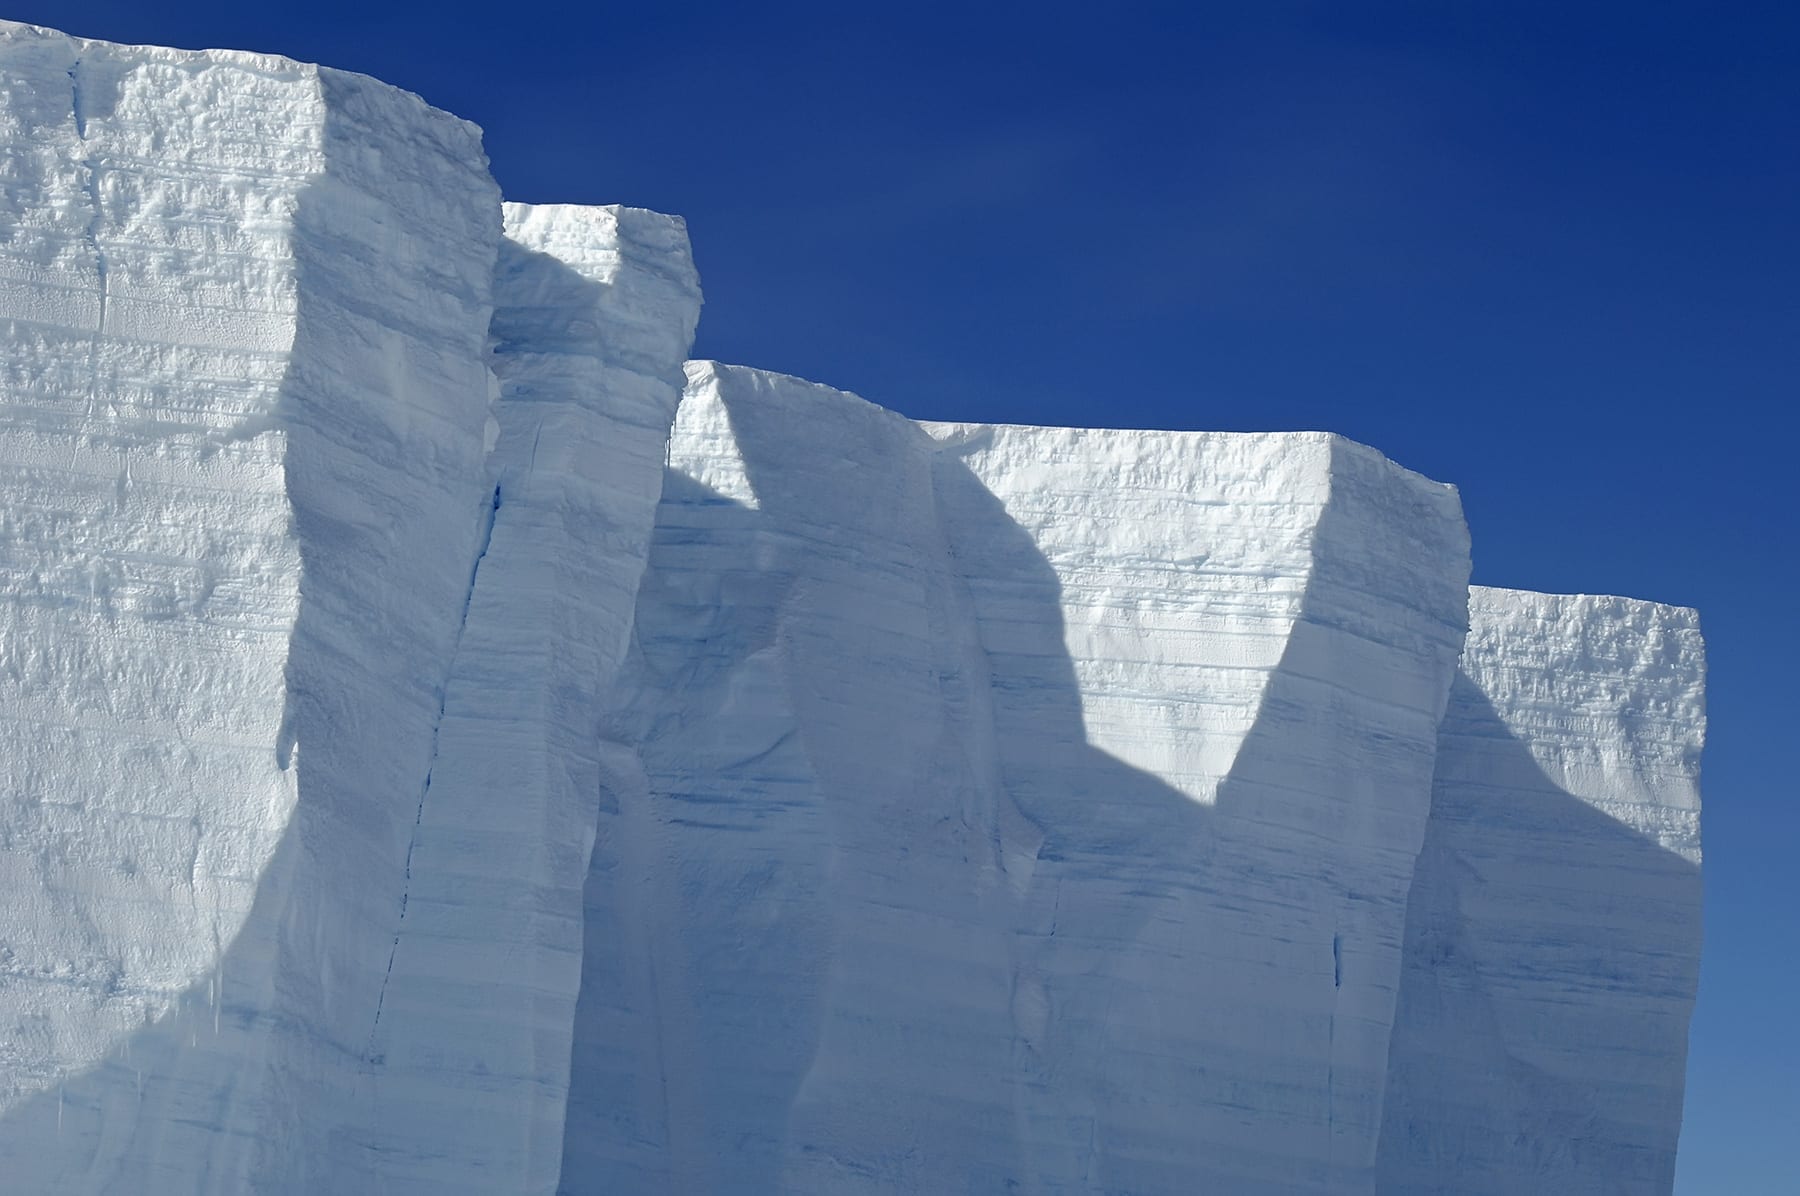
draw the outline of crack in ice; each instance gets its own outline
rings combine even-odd
[[[472,564],[454,644],[450,656],[452,668],[446,672],[433,729],[430,759],[421,788],[404,864],[403,883],[395,932],[386,969],[378,994],[370,1038],[363,1057],[370,1062],[378,1062],[374,1055],[375,1039],[382,1016],[386,993],[392,974],[410,898],[413,859],[439,753],[439,740],[447,707],[449,679],[453,672],[454,662],[459,654],[482,564],[489,551],[502,499],[502,488],[496,484],[487,512],[479,548]]]

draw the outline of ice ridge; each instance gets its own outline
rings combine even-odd
[[[0,909],[0,1167],[10,1190],[57,1193],[1496,1193],[1670,1190],[1698,960],[1703,647],[1693,611],[1624,599],[1469,588],[1469,539],[1456,492],[1341,437],[920,423],[832,388],[736,365],[689,361],[701,290],[682,220],[634,208],[502,203],[473,126],[375,80],[261,54],[123,47],[0,22]]]

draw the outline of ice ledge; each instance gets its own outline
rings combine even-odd
[[[1570,793],[1692,863],[1701,862],[1699,772],[1705,732],[1705,651],[1696,610],[1617,596],[1563,595],[1474,587],[1470,597],[1471,626],[1462,664],[1464,673],[1546,774]],[[1456,734],[1459,725],[1447,721],[1446,734]]]
[[[1654,600],[1611,594],[1555,593],[1476,585],[1470,585],[1470,608],[1510,614],[1531,612],[1546,622],[1556,621],[1577,613],[1616,618],[1643,626],[1658,625],[1670,629],[1699,629],[1698,609]]]
[[[269,52],[216,48],[189,49],[147,44],[119,43],[83,37],[45,26],[10,20],[0,20],[0,53],[8,43],[18,43],[31,39],[66,44],[82,57],[94,52],[116,60],[150,63],[163,63],[190,69],[224,66],[279,80],[333,77],[376,89],[409,100],[438,117],[466,128],[479,138],[481,131],[478,125],[429,103],[416,93],[363,73],[329,67]]]

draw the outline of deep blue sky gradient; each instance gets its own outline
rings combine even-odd
[[[1707,948],[1692,1050],[1679,1191],[1690,1194],[1800,1193],[1793,1138],[1800,1129],[1800,815],[1791,781],[1800,658],[1794,476],[1800,326],[1800,5],[1527,4],[767,5],[716,3],[556,6],[21,0],[7,15],[113,40],[264,49],[374,74],[477,122],[510,199],[637,203],[687,216],[708,297],[696,353],[791,372],[852,390],[916,417],[1088,425],[1340,431],[1461,489],[1474,535],[1476,581],[1552,591],[1615,592],[1698,606],[1710,646],[1710,740],[1705,761]]]

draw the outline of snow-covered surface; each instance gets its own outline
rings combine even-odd
[[[0,1173],[9,1192],[655,1193],[1659,1191],[1670,1186],[1698,950],[1701,646],[1693,613],[1639,602],[1466,589],[1470,551],[1456,493],[1335,436],[923,425],[829,388],[740,367],[688,362],[700,291],[680,219],[628,208],[502,205],[473,127],[377,81],[262,55],[118,47],[0,23]]]

